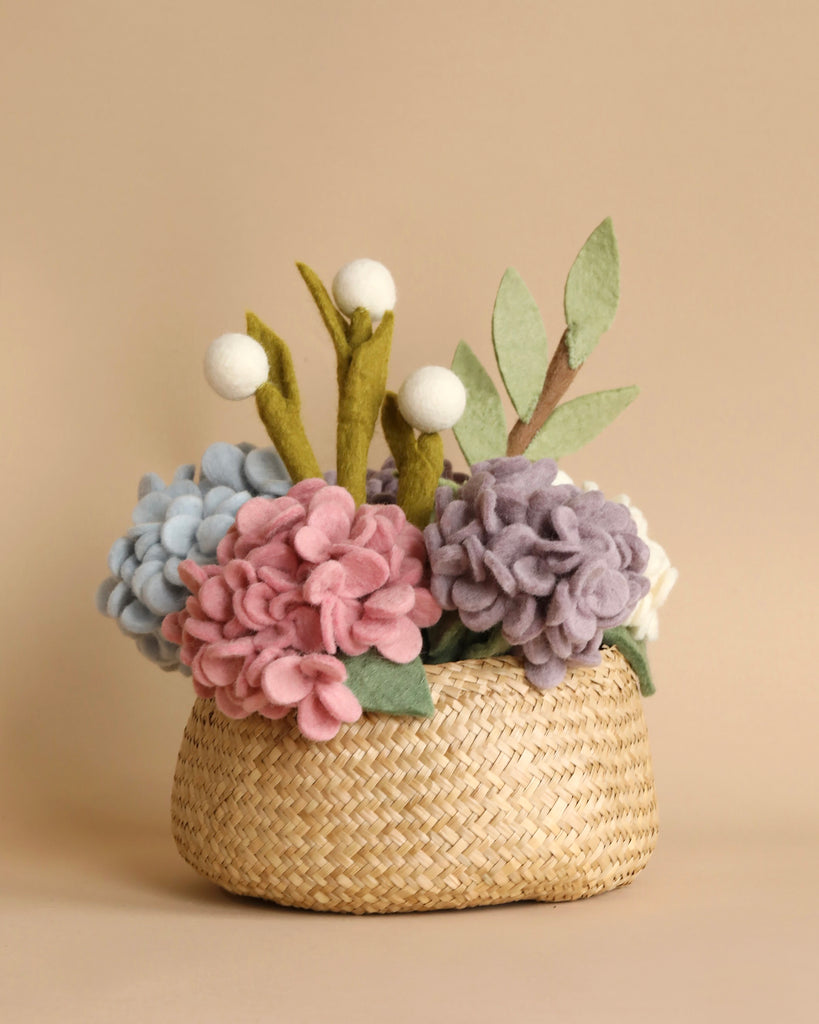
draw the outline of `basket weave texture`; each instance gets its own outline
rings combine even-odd
[[[540,693],[526,681],[520,661],[509,657],[426,666],[437,714],[431,720],[368,714],[327,743],[307,742],[289,719],[274,722],[255,715],[238,721],[225,718],[210,700],[196,700],[181,745],[172,796],[173,833],[180,853],[197,871],[229,891],[303,908],[355,913],[450,909],[523,900],[564,901],[588,896],[629,883],[645,864],[657,841],[657,810],[647,734],[637,680],[618,650],[603,648],[600,666],[573,670],[557,689]]]

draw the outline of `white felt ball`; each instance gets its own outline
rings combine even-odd
[[[394,308],[396,300],[396,287],[389,270],[382,264],[374,260],[362,258],[355,260],[341,268],[335,276],[332,285],[333,296],[339,309],[348,317],[358,308],[366,308],[374,322],[383,318],[385,312]]]
[[[402,415],[409,424],[423,433],[431,433],[453,427],[463,415],[467,398],[465,387],[456,374],[447,368],[438,366],[427,366],[415,371],[403,382],[398,394],[398,404]]]
[[[223,335],[212,342],[205,355],[204,366],[205,377],[210,385],[221,397],[231,400],[240,400],[252,396],[260,386],[268,379],[269,367],[266,353],[262,346],[255,340],[247,335],[236,333]]]

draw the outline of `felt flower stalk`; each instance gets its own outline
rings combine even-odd
[[[321,471],[305,431],[301,416],[299,391],[291,355],[286,343],[252,313],[247,313],[247,334],[226,334],[213,341],[207,351],[204,363],[205,376],[211,386],[220,396],[229,400],[241,400],[255,395],[259,415],[291,478],[294,482],[321,476]]]
[[[395,299],[394,283],[386,268],[372,260],[357,260],[343,268],[335,277],[334,294],[346,317],[333,302],[317,274],[302,262],[297,265],[333,342],[337,358],[337,376],[339,396],[337,438],[337,482],[353,495],[357,505],[365,503],[368,453],[386,390],[386,383],[394,321],[392,310]],[[375,319],[380,321],[374,331],[371,323]]]
[[[268,360],[269,370],[268,379],[256,391],[256,402],[259,415],[271,439],[275,445],[294,482],[321,476],[321,470],[306,434],[300,411],[300,396],[291,354],[285,342],[252,313],[247,313],[247,333],[264,348]]]
[[[444,470],[444,451],[439,431],[452,428],[463,413],[466,403],[466,391],[460,379],[451,371],[443,367],[427,366],[412,373],[403,383],[397,396],[391,392],[387,393],[382,409],[382,426],[398,471],[398,485],[397,502],[412,523],[422,529],[428,524],[432,515],[436,491]],[[421,432],[417,439],[414,430]]]
[[[381,417],[382,427],[398,471],[398,483],[397,504],[402,508],[410,522],[422,530],[429,522],[434,506],[435,492],[444,467],[444,456],[443,443],[439,432],[421,433],[417,439],[413,428],[404,418],[399,407],[397,394],[388,391],[383,404]]]

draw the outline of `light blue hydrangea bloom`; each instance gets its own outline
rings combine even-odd
[[[273,447],[260,449],[248,444],[233,445],[219,442],[210,446],[203,455],[199,481],[195,482],[195,465],[179,466],[169,486],[156,474],[146,474],[139,483],[138,501],[132,515],[133,526],[113,544],[107,560],[111,575],[99,586],[95,601],[100,612],[117,620],[122,631],[136,640],[139,651],[166,671],[178,669],[189,675],[189,670],[179,662],[179,647],[163,638],[160,627],[165,614],[182,609],[189,594],[178,574],[179,563],[189,558],[203,565],[217,562],[216,548],[234,521],[238,509],[252,497],[261,495],[277,497],[286,493],[292,485],[283,463]]]

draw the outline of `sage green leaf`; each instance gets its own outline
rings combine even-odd
[[[520,275],[514,268],[508,268],[501,281],[493,309],[492,334],[496,359],[507,391],[521,420],[529,423],[540,394],[548,365],[548,344],[546,332],[538,306]]]
[[[399,664],[385,659],[373,649],[361,655],[342,657],[348,672],[346,684],[356,696],[365,711],[381,712],[394,715],[409,715],[425,717],[432,717],[435,711],[425,670],[420,657],[407,664]]]
[[[620,414],[639,394],[639,390],[635,385],[580,396],[557,407],[538,432],[527,448],[525,453],[528,458],[535,460],[546,457],[556,459],[576,451],[594,438]]]
[[[453,429],[460,448],[469,465],[491,458],[505,455],[507,442],[505,418],[500,396],[493,382],[473,351],[466,342],[461,341],[456,349],[451,368],[463,383],[467,392],[467,401],[464,413]]]
[[[512,646],[504,636],[501,624],[484,634],[472,635],[472,641],[463,651],[458,660],[479,659],[502,656],[508,653]]]
[[[458,660],[461,652],[468,643],[469,638],[473,635],[461,621],[457,611],[445,611],[437,623],[427,630],[429,649],[424,661],[429,664],[437,664],[446,663]]]
[[[656,691],[652,678],[647,656],[645,642],[636,639],[631,631],[625,625],[604,631],[603,644],[610,647],[616,647],[626,659],[633,670],[639,681],[641,694],[645,697],[653,695]]]
[[[564,300],[570,368],[575,369],[581,365],[596,346],[601,336],[609,327],[614,319],[619,299],[619,256],[611,219],[607,218],[594,231],[583,246],[569,273],[565,288]]]

